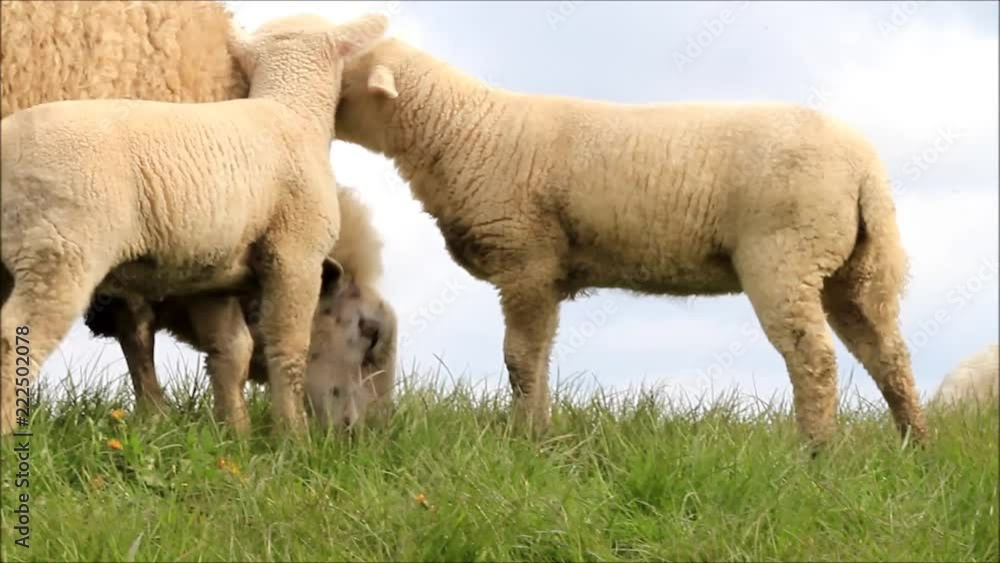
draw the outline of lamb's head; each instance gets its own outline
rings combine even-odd
[[[428,134],[428,123],[440,124],[454,121],[457,113],[469,121],[478,121],[482,115],[483,101],[494,89],[482,80],[466,74],[443,61],[396,38],[386,38],[376,42],[363,54],[345,62],[335,122],[335,137],[395,158],[420,143],[419,136]]]
[[[343,67],[345,63],[361,55],[383,36],[388,26],[388,18],[382,14],[368,14],[342,24],[335,24],[317,15],[305,14],[273,19],[263,24],[250,35],[234,25],[229,40],[230,51],[250,81],[250,97],[277,92],[293,95],[310,95],[302,89],[304,79],[322,85],[324,96],[336,101],[339,95]]]
[[[368,149],[386,154],[394,150],[392,137],[394,117],[399,102],[398,79],[401,71],[406,65],[414,50],[397,39],[384,39],[373,46],[364,54],[345,63],[335,123],[337,139],[358,144]]]
[[[316,418],[324,425],[345,430],[353,430],[363,422],[370,408],[379,398],[379,392],[372,380],[370,353],[385,335],[385,320],[379,316],[377,308],[372,307],[372,295],[362,290],[349,276],[344,276],[334,289],[324,292],[314,317],[310,357],[306,375],[306,395]]]

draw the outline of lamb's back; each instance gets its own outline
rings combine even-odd
[[[518,100],[525,123],[507,143],[525,153],[509,160],[524,169],[507,170],[507,175],[535,184],[523,188],[536,208],[549,214],[535,222],[557,225],[566,238],[570,277],[582,279],[581,284],[619,284],[622,276],[635,281],[632,288],[670,292],[726,293],[738,290],[738,281],[726,256],[746,216],[751,218],[761,209],[782,209],[794,203],[777,200],[788,196],[775,186],[789,185],[790,176],[818,166],[849,181],[837,184],[840,194],[819,193],[830,184],[794,182],[817,193],[801,193],[798,198],[855,199],[859,183],[850,181],[864,174],[864,165],[871,156],[870,148],[857,134],[819,112],[804,107],[777,103],[737,104],[715,103],[619,104],[546,96],[523,96]]]
[[[78,215],[98,213],[120,217],[130,240],[129,253],[172,256],[179,268],[191,263],[218,261],[219,248],[237,249],[260,234],[267,226],[278,200],[286,194],[289,180],[294,179],[301,155],[282,108],[255,100],[237,100],[215,104],[183,104],[130,100],[85,100],[45,103],[7,117],[16,121],[19,140],[25,146],[12,174],[35,177],[20,190],[33,200],[58,201]],[[45,213],[53,215],[60,212],[50,205]]]

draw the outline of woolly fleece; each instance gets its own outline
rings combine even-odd
[[[235,56],[251,79],[249,99],[197,104],[128,100],[79,100],[44,103],[13,114],[2,121],[2,262],[13,277],[13,290],[3,307],[2,378],[14,383],[14,327],[31,327],[33,365],[41,365],[98,288],[107,289],[109,275],[126,282],[126,289],[152,299],[242,286],[250,279],[260,280],[262,300],[275,305],[261,320],[276,422],[296,434],[305,429],[302,386],[311,331],[307,324],[317,306],[322,265],[336,242],[340,222],[329,152],[343,59],[355,55],[385,32],[385,16],[368,16],[342,26],[310,27],[308,32],[293,34],[302,18],[273,19],[250,37],[234,37]],[[216,399],[239,434],[248,432],[245,403],[238,378],[215,373]],[[14,430],[14,384],[2,389],[0,434]],[[109,208],[119,210],[113,218],[100,213]]]
[[[0,119],[18,110],[46,102],[75,99],[128,98],[178,102],[208,102],[247,97],[249,85],[229,43],[232,15],[222,3],[197,1],[125,2],[101,0],[81,2],[0,2],[0,94]],[[207,355],[210,365],[241,365],[251,346],[245,327],[228,327],[227,322],[241,323],[238,317],[219,312],[219,319],[205,312],[218,310],[218,302],[201,311],[202,324],[194,324],[185,298],[171,297],[154,304],[136,295],[116,296],[98,293],[91,302],[84,319],[95,336],[115,336],[123,351],[140,407],[162,407],[163,397],[154,368],[154,333],[162,327]],[[381,273],[380,245],[366,209],[353,196],[345,197],[341,191],[341,235],[331,256],[343,265],[350,277],[367,286],[368,301],[353,304],[363,310],[379,310],[374,304],[384,303],[375,286]],[[394,354],[380,354],[374,360],[390,363],[363,366],[365,372],[394,373]],[[261,346],[253,347],[254,368],[249,377],[267,380]],[[395,350],[396,341],[384,339],[395,334],[395,326],[381,328],[377,347]],[[376,324],[395,320],[391,316],[365,319]],[[215,336],[209,329],[221,325],[229,330]],[[327,372],[311,369],[308,374],[329,377]],[[346,340],[347,335],[335,335],[330,342]],[[324,345],[316,339],[314,326],[313,347]],[[10,279],[1,284],[9,291]],[[217,298],[201,296],[210,302]],[[244,310],[244,317],[255,314]]]
[[[308,403],[325,403],[330,397],[317,395],[317,390],[341,386],[345,391],[337,405],[354,405],[349,426],[365,416],[369,403],[390,404],[395,372],[396,319],[391,308],[379,295],[375,287],[381,276],[381,241],[371,222],[370,214],[353,189],[339,186],[338,203],[341,213],[341,235],[330,257],[343,268],[344,276],[322,291],[313,323],[305,387]],[[243,369],[242,379],[266,385],[269,379],[261,341],[260,326],[262,304],[257,291],[239,297],[239,312],[235,308],[234,298],[209,294],[169,297],[157,303],[128,306],[124,299],[102,303],[93,303],[85,316],[88,326],[100,336],[116,336],[121,342],[139,403],[159,409],[164,407],[163,391],[156,377],[152,349],[153,334],[165,329],[179,340],[206,354],[206,370],[209,374],[218,369]],[[374,399],[363,395],[362,379],[377,374],[381,395]],[[330,424],[337,424],[349,417],[336,411],[322,420]],[[319,311],[329,311],[331,305],[338,308],[337,322]],[[141,334],[143,342],[136,341]]]
[[[996,344],[991,344],[960,362],[957,366],[950,371],[942,381],[934,397],[934,402],[941,405],[958,405],[993,402],[1000,400],[1000,347]]]
[[[833,343],[826,320],[878,384],[900,431],[920,441],[926,433],[925,417],[917,397],[908,352],[898,326],[899,299],[905,284],[907,261],[900,240],[886,172],[870,142],[841,122],[811,109],[783,103],[675,103],[632,105],[512,92],[492,87],[397,39],[387,39],[345,66],[336,127],[337,137],[391,157],[426,211],[434,217],[452,257],[474,277],[496,286],[505,320],[504,354],[514,395],[516,419],[542,431],[549,425],[548,366],[560,302],[593,288],[620,288],[646,294],[685,295],[747,294],[769,341],[784,358],[793,387],[796,418],[804,437],[822,443],[835,431],[837,376]]]

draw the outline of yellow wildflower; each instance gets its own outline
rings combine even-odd
[[[109,416],[114,420],[119,422],[123,421],[126,415],[125,410],[118,408],[120,409],[114,409],[110,411]]]
[[[239,466],[234,463],[223,458],[219,458],[217,465],[219,468],[235,476],[239,476],[241,472]]]
[[[107,440],[106,445],[110,448],[114,450],[122,450],[123,446],[122,442],[117,439],[114,438]]]
[[[415,499],[422,507],[426,509],[433,510],[434,508],[429,502],[426,495],[422,492],[415,495]]]

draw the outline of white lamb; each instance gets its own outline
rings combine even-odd
[[[857,132],[825,114],[788,104],[673,103],[633,105],[511,92],[492,87],[398,40],[387,39],[345,66],[336,129],[337,137],[391,157],[426,211],[435,218],[451,256],[472,275],[497,287],[505,320],[504,355],[514,393],[517,419],[544,429],[548,423],[548,364],[560,302],[593,288],[619,288],[649,294],[695,295],[746,293],[770,342],[785,359],[793,388],[796,419],[804,436],[823,443],[835,429],[837,376],[833,343],[826,320],[877,383],[901,431],[919,442],[926,434],[925,417],[917,397],[908,352],[898,326],[899,297],[905,284],[907,266],[886,173],[872,145]]]
[[[962,361],[945,376],[936,392],[933,403],[944,406],[955,406],[972,403],[986,404],[990,401],[996,402],[1000,397],[1000,347],[996,344],[991,344]]]
[[[93,100],[48,102],[8,116],[0,124],[0,193],[2,204],[2,262],[14,286],[3,306],[0,324],[0,435],[12,432],[16,414],[15,386],[23,387],[84,310],[96,288],[103,291],[124,280],[124,289],[151,299],[210,291],[238,291],[258,281],[262,300],[272,305],[260,319],[276,422],[296,434],[305,429],[303,385],[312,318],[318,302],[323,267],[338,237],[340,219],[329,151],[344,59],[358,55],[385,32],[387,18],[372,14],[341,26],[301,16],[270,21],[248,38],[237,38],[238,58],[251,80],[249,98],[215,103],[191,104],[128,100]],[[242,381],[213,381],[217,404],[227,404],[234,427],[246,425]]]

